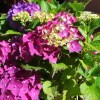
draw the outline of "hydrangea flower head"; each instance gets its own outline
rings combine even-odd
[[[33,100],[39,100],[39,97],[40,91],[42,87],[42,86],[39,79],[39,75],[35,73],[29,72],[31,71],[26,71],[22,69],[20,69],[14,66],[10,66],[6,65],[8,66],[5,65],[4,67],[0,68],[0,92],[1,92],[0,95],[0,100],[30,100],[28,99]],[[2,70],[3,73],[1,73]],[[24,74],[26,75],[23,75]]]
[[[31,17],[28,12],[24,11],[19,12],[16,16],[13,17],[14,22],[15,21],[20,21],[22,25],[26,26],[25,25],[25,23],[28,22],[32,21]]]
[[[16,19],[20,19],[15,17],[21,17],[23,15],[24,17],[26,16],[24,15],[23,14],[24,12],[27,16],[26,17],[28,17],[23,20],[25,21],[29,21],[30,17],[32,17],[34,14],[34,12],[39,11],[40,11],[40,9],[39,5],[38,5],[34,3],[24,2],[21,1],[16,4],[12,6],[12,8],[8,11],[8,15],[7,18],[10,23],[11,27],[15,29],[19,29],[20,31],[25,29],[24,28],[19,22],[13,21]],[[29,20],[26,20],[27,19]]]
[[[52,46],[53,44],[55,47],[64,46],[66,45],[69,50],[69,51],[74,52],[78,52],[82,50],[82,48],[80,44],[79,43],[79,39],[81,38],[81,34],[80,36],[78,29],[76,27],[75,28],[73,24],[77,21],[75,17],[71,14],[64,12],[59,12],[55,17],[55,18],[48,22],[46,23],[48,24],[43,25],[38,28],[37,29],[39,33],[41,33],[42,38],[47,41],[49,42],[47,44]],[[70,48],[67,44],[74,44],[72,43],[77,44],[79,45],[75,47],[72,47],[72,45],[70,45]],[[74,48],[72,49],[74,50],[70,49],[71,48]]]
[[[79,17],[78,18],[77,16],[78,20],[83,21],[92,21],[94,19],[100,19],[100,16],[97,14],[95,14],[89,11],[85,11],[81,13]]]

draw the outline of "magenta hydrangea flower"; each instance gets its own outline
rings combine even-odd
[[[27,33],[29,34],[24,34],[22,38],[23,42],[23,47],[26,43],[27,45],[28,50],[26,51],[30,50],[29,51],[31,55],[32,56],[36,55],[39,56],[43,56],[43,59],[46,60],[48,59],[50,62],[55,63],[57,62],[58,57],[60,50],[60,48],[53,46],[48,45],[48,42],[43,39],[42,39],[40,34],[34,31],[32,32]]]
[[[82,49],[82,47],[77,40],[74,40],[74,41],[67,43],[67,46],[69,50],[69,52],[75,52],[79,53]]]
[[[39,5],[34,3],[24,2],[21,1],[17,3],[18,4],[13,5],[11,9],[8,11],[8,15],[7,18],[9,22],[11,27],[20,31],[26,30],[24,29],[26,28],[19,23],[20,22],[15,22],[13,19],[14,15],[15,16],[22,11],[23,12],[28,12],[31,18],[34,14],[34,12],[39,11],[40,11],[40,9]]]
[[[14,66],[8,66],[4,65],[6,66],[0,68],[0,100],[30,100],[28,99],[33,100],[39,100],[39,97],[40,91],[42,87],[41,82],[40,84],[40,79],[38,74],[28,71],[26,71],[22,69],[20,69]]]
[[[57,47],[66,46],[68,48],[69,52],[75,52],[79,53],[82,49],[82,46],[78,43],[80,42],[78,41],[83,39],[83,37],[79,32],[77,27],[73,27],[75,26],[73,24],[78,21],[76,19],[72,14],[64,12],[59,12],[55,17],[55,18],[45,24],[41,26],[38,26],[37,29],[38,32],[44,40],[46,40],[48,45],[51,46]],[[50,57],[47,57],[48,54],[44,53],[45,56],[46,54],[46,57],[43,59],[49,58],[50,61],[52,61],[51,58],[52,60],[51,53]],[[53,50],[52,48],[51,52]],[[55,49],[54,52],[56,52]]]
[[[5,41],[1,41],[0,44],[0,64],[5,63],[5,62],[8,58],[8,56],[11,51],[11,49],[9,43]]]

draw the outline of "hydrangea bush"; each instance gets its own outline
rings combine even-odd
[[[100,27],[100,15],[89,11],[84,11],[87,4],[87,0],[83,2],[79,2],[76,0],[72,2],[65,2],[61,4],[55,0],[48,1],[44,0],[29,0],[29,2],[21,1],[11,6],[13,7],[9,9],[8,13],[0,15],[0,74],[0,100],[100,100],[100,32],[96,32],[96,29]]]

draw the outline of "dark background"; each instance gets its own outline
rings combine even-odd
[[[2,13],[7,12],[7,11],[11,6],[13,4],[19,1],[20,0],[0,0],[0,13]],[[95,13],[96,13],[100,14],[100,0],[93,0],[87,5],[86,10],[91,11]],[[74,1],[72,0],[57,0],[61,3],[65,1],[67,2],[71,1]],[[81,1],[85,1],[83,0],[78,0]]]

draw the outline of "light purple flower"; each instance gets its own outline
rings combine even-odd
[[[31,16],[33,16],[35,11],[40,11],[40,9],[39,5],[34,3],[24,2],[21,1],[17,3],[18,4],[13,5],[11,9],[8,11],[8,15],[7,18],[9,22],[11,27],[20,31],[25,31],[25,27],[23,26],[18,22],[13,21],[13,17],[17,15],[19,12],[24,11],[28,12],[30,15]]]

